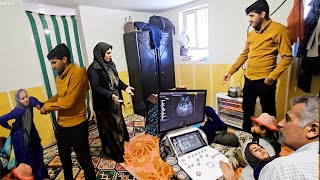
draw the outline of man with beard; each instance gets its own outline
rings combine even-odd
[[[58,111],[58,115],[55,133],[56,141],[57,139],[58,150],[64,173],[64,180],[73,180],[71,149],[73,149],[84,172],[85,178],[91,180],[96,179],[94,167],[92,163],[88,138],[88,121],[86,115],[86,106],[85,102],[86,98],[86,94],[89,89],[89,84],[85,69],[73,64],[70,59],[71,57],[68,47],[64,44],[58,44],[47,56],[47,57],[51,63],[52,67],[57,73],[58,75],[56,79],[57,94],[46,101],[44,106],[40,109],[42,114],[46,114],[54,111]]]
[[[223,78],[222,84],[226,84],[234,73],[238,71],[241,66],[246,62],[245,78],[245,82],[243,90],[243,111],[244,117],[243,130],[250,133],[251,123],[252,123],[250,117],[254,115],[254,109],[257,97],[259,97],[262,108],[262,112],[269,114],[276,117],[275,99],[277,78],[281,75],[292,62],[292,53],[289,32],[286,27],[279,23],[272,21],[269,17],[269,6],[265,0],[258,0],[248,7],[245,11],[249,18],[250,25],[255,29],[248,33],[245,47],[242,53]],[[281,60],[277,65],[277,57],[279,53]]]
[[[304,96],[296,97],[291,100],[291,109],[286,113],[286,117],[277,124],[279,128],[279,141],[283,144],[294,150],[295,152],[287,156],[280,157],[268,163],[260,172],[259,179],[266,180],[264,179],[272,180],[277,179],[281,180],[286,179],[294,180],[309,179],[318,179],[319,168],[318,170],[319,134],[319,97],[314,95],[315,96]],[[220,167],[223,172],[226,180],[238,179],[228,163],[220,162]]]

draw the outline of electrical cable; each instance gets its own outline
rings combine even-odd
[[[282,8],[282,5],[288,0],[284,0],[278,7],[279,8],[277,8],[268,16],[272,16],[281,6]]]
[[[268,16],[270,17],[276,12],[280,9],[287,0],[284,0],[271,14]],[[247,30],[247,36],[248,36],[250,25],[249,23]]]

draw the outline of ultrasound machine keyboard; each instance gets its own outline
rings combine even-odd
[[[174,151],[175,157],[177,158],[178,164],[188,176],[194,180],[214,180],[219,178],[223,175],[219,165],[220,160],[228,163],[228,159],[222,154],[213,148],[208,145],[205,135],[201,130],[193,127],[189,127],[175,132],[171,132],[166,135]]]
[[[178,157],[178,163],[181,168],[194,180],[212,180],[220,178],[223,175],[221,170],[219,166],[219,161],[221,160],[227,162],[229,161],[226,157],[216,150],[208,146],[207,146],[205,147],[204,147],[184,155],[180,157]]]

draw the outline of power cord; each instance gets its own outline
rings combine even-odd
[[[273,15],[281,6],[282,8],[282,5],[288,0],[284,0],[273,12],[269,15],[269,17]]]
[[[271,14],[268,16],[270,17],[276,12],[280,9],[287,0],[284,0]],[[250,25],[249,23],[247,30],[247,36],[248,36]]]

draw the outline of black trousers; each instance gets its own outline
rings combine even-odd
[[[71,151],[71,146],[75,152],[79,162],[81,166],[84,171],[85,179],[88,180],[95,180],[96,178],[94,167],[91,159],[89,142],[88,139],[88,121],[83,122],[78,125],[70,127],[62,127],[58,125],[55,132],[55,136],[57,140],[58,150],[60,158],[64,172],[64,180],[73,180],[72,166]]]
[[[264,83],[264,79],[256,80],[251,80],[246,77],[245,78],[245,82],[243,90],[243,103],[242,105],[244,118],[243,129],[245,131],[251,133],[251,128],[252,122],[251,118],[254,114],[255,106],[257,97],[261,98],[260,99],[260,103],[262,107],[262,111],[263,113],[267,113],[273,116],[276,116],[276,107],[275,109],[276,103],[275,105],[276,85],[277,81],[276,81],[270,86],[269,86]]]

